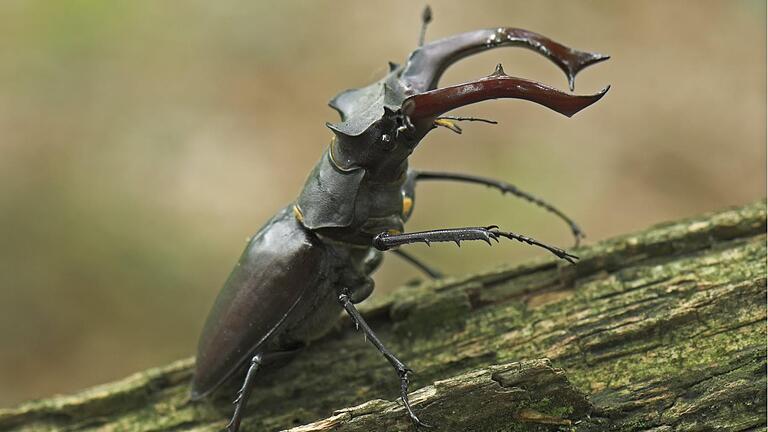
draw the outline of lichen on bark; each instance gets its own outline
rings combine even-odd
[[[477,274],[408,286],[363,305],[364,314],[384,342],[417,373],[412,378],[412,397],[417,413],[437,430],[512,431],[522,430],[627,431],[759,430],[766,426],[766,202],[761,202],[653,227],[641,232],[612,239],[575,251],[583,258],[573,266],[546,259]],[[413,430],[397,400],[398,384],[392,369],[346,320],[341,320],[338,329],[284,367],[260,375],[242,430],[344,431]],[[193,359],[187,359],[70,396],[59,396],[0,411],[0,430],[107,430],[112,431],[219,430],[230,414],[234,382],[206,403],[189,403],[187,393]]]

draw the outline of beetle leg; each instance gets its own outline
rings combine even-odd
[[[413,265],[426,274],[432,279],[439,279],[445,277],[441,272],[422,262],[410,254],[401,250],[397,249],[392,251],[395,254],[407,262]]]
[[[242,387],[238,390],[236,398],[233,402],[235,406],[235,410],[231,419],[225,428],[230,432],[237,432],[240,426],[243,413],[252,389],[253,379],[255,378],[256,372],[262,363],[262,354],[260,353],[255,355],[252,359],[244,381]]]
[[[414,413],[409,400],[408,395],[409,377],[407,375],[413,371],[409,368],[385,347],[381,341],[368,325],[360,313],[355,307],[346,293],[343,293],[337,298],[358,329],[362,330],[365,336],[389,362],[395,370],[400,379],[401,395],[404,406],[410,418],[415,425],[429,428],[430,426],[422,422]]]
[[[482,240],[492,246],[491,240],[498,242],[499,237],[503,237],[545,249],[560,258],[574,264],[578,257],[556,247],[547,245],[529,237],[510,232],[500,231],[496,225],[484,227],[473,227],[442,229],[400,234],[381,233],[375,236],[372,243],[375,248],[384,251],[401,245],[413,243],[425,243],[429,245],[433,242],[454,242],[460,246],[460,241],[471,240]]]
[[[503,194],[509,193],[515,196],[519,197],[540,207],[557,216],[569,226],[575,240],[574,247],[578,247],[581,239],[586,236],[579,226],[569,217],[557,208],[541,199],[521,190],[509,183],[485,177],[455,173],[420,171],[415,171],[415,181],[424,180],[447,180],[479,184],[494,188],[498,190]]]
[[[578,72],[591,65],[608,59],[610,57],[598,53],[584,52],[572,49],[537,33],[517,28],[501,27],[463,33],[432,42],[420,47],[411,53],[400,77],[415,93],[434,89],[443,73],[452,64],[468,56],[493,48],[507,46],[528,48],[546,57],[560,68],[567,76],[570,89],[573,90],[575,77]]]
[[[258,370],[262,367],[266,367],[276,363],[283,362],[295,356],[300,350],[301,346],[295,348],[283,351],[278,351],[263,353],[258,353],[252,357],[250,365],[243,383],[241,387],[237,392],[236,397],[233,403],[235,406],[235,410],[231,419],[225,428],[229,432],[237,432],[240,426],[243,414],[250,396],[254,379]]]

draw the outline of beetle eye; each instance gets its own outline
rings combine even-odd
[[[387,151],[391,151],[395,148],[395,144],[392,138],[389,134],[383,134],[381,137],[382,146],[383,150]]]

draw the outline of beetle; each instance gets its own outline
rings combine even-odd
[[[341,117],[339,122],[327,124],[334,136],[309,176],[297,200],[281,210],[252,237],[216,299],[200,337],[191,392],[193,401],[207,396],[238,371],[248,367],[234,403],[236,408],[226,429],[237,432],[258,370],[268,363],[283,363],[302,347],[329,332],[343,309],[397,372],[405,411],[416,426],[425,426],[408,402],[409,367],[386,348],[354,306],[371,295],[374,285],[370,275],[380,265],[385,250],[391,250],[435,279],[442,274],[397,248],[412,243],[453,242],[480,240],[490,244],[505,238],[540,247],[573,264],[577,256],[529,237],[490,226],[454,228],[404,233],[404,224],[412,215],[417,182],[429,180],[461,181],[489,186],[533,202],[563,219],[570,227],[577,243],[583,234],[577,225],[557,208],[505,182],[478,176],[409,170],[408,159],[421,140],[432,130],[442,126],[461,134],[460,121],[493,121],[445,114],[463,106],[494,98],[515,98],[529,100],[569,117],[601,99],[610,87],[591,95],[572,95],[537,82],[508,76],[499,64],[490,76],[462,84],[439,88],[437,84],[445,69],[460,59],[493,48],[507,46],[526,47],[546,57],[565,72],[572,92],[576,74],[588,66],[606,60],[609,56],[574,50],[536,33],[522,29],[503,27],[467,32],[424,44],[425,29],[432,16],[428,6],[423,13],[420,43],[402,66],[390,62],[389,72],[382,79],[366,87],[343,91],[328,103]]]

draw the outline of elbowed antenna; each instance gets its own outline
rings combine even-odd
[[[422,92],[434,89],[443,73],[450,65],[470,55],[493,48],[506,46],[527,48],[542,54],[566,73],[571,91],[573,91],[575,78],[578,72],[591,65],[608,59],[609,56],[600,54],[575,50],[534,32],[516,28],[500,27],[495,29],[487,29],[464,33],[439,40],[420,47],[412,52],[400,78],[416,92]]]
[[[457,108],[489,99],[506,98],[524,99],[540,104],[569,117],[601,99],[608,90],[610,86],[593,95],[571,95],[540,83],[506,75],[500,63],[491,75],[476,81],[438,89],[410,96],[403,103],[403,111],[414,124],[418,123],[431,122],[442,114]]]

